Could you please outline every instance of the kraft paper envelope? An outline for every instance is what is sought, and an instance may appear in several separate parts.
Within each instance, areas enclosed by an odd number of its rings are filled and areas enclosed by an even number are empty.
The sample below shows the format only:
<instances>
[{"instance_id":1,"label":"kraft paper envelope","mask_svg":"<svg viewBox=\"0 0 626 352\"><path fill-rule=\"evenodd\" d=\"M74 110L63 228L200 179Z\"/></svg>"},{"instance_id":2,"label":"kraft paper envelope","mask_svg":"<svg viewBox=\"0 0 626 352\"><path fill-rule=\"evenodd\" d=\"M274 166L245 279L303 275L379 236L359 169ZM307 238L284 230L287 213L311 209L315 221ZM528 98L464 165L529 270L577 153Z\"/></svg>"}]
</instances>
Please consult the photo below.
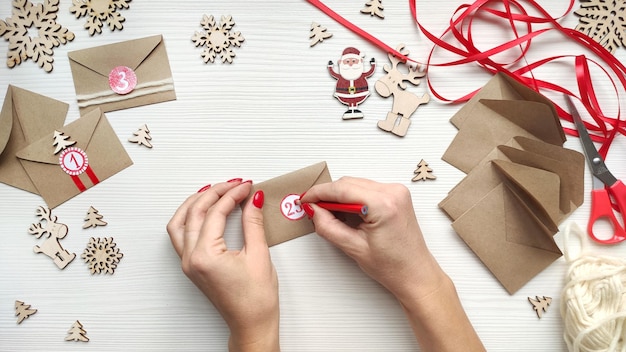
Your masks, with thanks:
<instances>
[{"instance_id":1,"label":"kraft paper envelope","mask_svg":"<svg viewBox=\"0 0 626 352\"><path fill-rule=\"evenodd\" d=\"M560 177L553 172L501 160L492 160L478 166L440 203L440 207L454 220L452 225L455 230L493 274L511 295L562 255L552 236L558 231L557 224L561 216L560 209Z\"/></svg>"},{"instance_id":2,"label":"kraft paper envelope","mask_svg":"<svg viewBox=\"0 0 626 352\"><path fill-rule=\"evenodd\" d=\"M565 137L559 118L553 105L545 102L532 100L503 100L482 98L476 101L472 100L454 116L463 116L463 121L457 134L444 154L442 159L466 173L474 167L491 151L497 146L505 143L510 139L517 136L522 136L560 146L565 142ZM532 96L539 94L521 85L515 92L521 92ZM499 76L492 78L497 80ZM491 86L488 92L493 90ZM542 100L538 96L536 100Z\"/></svg>"},{"instance_id":3,"label":"kraft paper envelope","mask_svg":"<svg viewBox=\"0 0 626 352\"><path fill-rule=\"evenodd\" d=\"M97 107L106 112L173 100L177 99L164 41L161 35L111 44L70 52L68 54L78 102L81 115ZM114 92L109 84L109 75L113 69L121 66L128 67L135 72L137 79L137 85L134 90L127 94L118 94Z\"/></svg>"},{"instance_id":4,"label":"kraft paper envelope","mask_svg":"<svg viewBox=\"0 0 626 352\"><path fill-rule=\"evenodd\" d=\"M51 98L40 95L30 91L9 85L6 94L0 115L0 182L34 193L39 194L37 189L16 156L17 152L55 130L63 126L69 105Z\"/></svg>"},{"instance_id":5,"label":"kraft paper envelope","mask_svg":"<svg viewBox=\"0 0 626 352\"><path fill-rule=\"evenodd\" d=\"M463 108L458 111L449 121L456 127L460 129L465 119L474 114L473 110L480 100L484 99L501 100L515 100L530 101L545 104L552 108L555 116L556 110L550 100L533 90L522 84L515 79L502 72L498 72L478 91L476 95L465 104Z\"/></svg>"},{"instance_id":6,"label":"kraft paper envelope","mask_svg":"<svg viewBox=\"0 0 626 352\"><path fill-rule=\"evenodd\" d=\"M269 246L271 246L314 232L314 227L312 223L306 216L301 208L294 206L293 202L289 200L289 196L298 197L314 185L332 181L326 162L321 162L293 172L256 184L251 191L251 196L258 190L263 190L265 198L263 209L265 234ZM286 216L291 212L291 219Z\"/></svg>"},{"instance_id":7,"label":"kraft paper envelope","mask_svg":"<svg viewBox=\"0 0 626 352\"><path fill-rule=\"evenodd\" d=\"M76 143L58 154L54 154L55 148L53 144L53 131L16 154L34 184L49 208L53 208L110 177L133 164L132 161L111 126L103 112L96 109L64 127L57 129ZM60 159L64 152L73 150L73 154L77 152L75 148L87 154L82 160L80 154L68 161L75 163L66 167L74 167L78 165L83 166L82 173L71 175L62 168ZM87 163L82 163L83 159L87 159Z\"/></svg>"}]
</instances>

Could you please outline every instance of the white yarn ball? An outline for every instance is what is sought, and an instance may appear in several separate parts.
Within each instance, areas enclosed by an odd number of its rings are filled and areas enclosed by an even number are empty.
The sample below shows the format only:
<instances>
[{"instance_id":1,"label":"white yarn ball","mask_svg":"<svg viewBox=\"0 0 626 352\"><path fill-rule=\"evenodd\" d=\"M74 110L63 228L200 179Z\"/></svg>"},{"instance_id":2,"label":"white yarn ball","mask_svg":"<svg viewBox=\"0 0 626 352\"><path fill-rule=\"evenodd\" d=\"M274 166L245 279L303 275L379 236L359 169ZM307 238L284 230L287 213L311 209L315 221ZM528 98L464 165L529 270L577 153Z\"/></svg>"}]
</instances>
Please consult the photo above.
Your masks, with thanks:
<instances>
[{"instance_id":1,"label":"white yarn ball","mask_svg":"<svg viewBox=\"0 0 626 352\"><path fill-rule=\"evenodd\" d=\"M626 260L613 257L584 254L581 248L581 255L575 259L570 258L566 249L565 258L569 265L566 278L566 283L561 296L561 315L564 321L564 338L570 352L626 351ZM568 237L570 232L578 236L583 244L587 237L574 222L567 224L564 234L564 238Z\"/></svg>"}]
</instances>

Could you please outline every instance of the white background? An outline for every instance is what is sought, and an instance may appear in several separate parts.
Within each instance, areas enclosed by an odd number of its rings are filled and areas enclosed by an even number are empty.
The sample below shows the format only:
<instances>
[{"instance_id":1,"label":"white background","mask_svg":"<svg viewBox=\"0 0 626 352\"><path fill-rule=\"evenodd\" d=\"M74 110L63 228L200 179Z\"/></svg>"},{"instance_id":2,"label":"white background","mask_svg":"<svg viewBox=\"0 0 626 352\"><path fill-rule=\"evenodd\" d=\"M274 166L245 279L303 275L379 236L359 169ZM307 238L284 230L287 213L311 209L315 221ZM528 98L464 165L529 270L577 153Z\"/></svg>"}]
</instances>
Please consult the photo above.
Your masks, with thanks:
<instances>
[{"instance_id":1,"label":"white background","mask_svg":"<svg viewBox=\"0 0 626 352\"><path fill-rule=\"evenodd\" d=\"M109 120L133 160L134 165L55 209L54 213L71 231L60 243L78 257L64 270L59 270L46 256L34 254L32 247L40 242L27 232L38 206L45 204L40 197L0 183L0 351L66 351L83 350L164 351L169 350L224 351L229 333L218 312L183 274L164 227L182 200L204 185L239 177L260 182L320 161L327 161L333 179L348 175L371 178L381 182L400 182L411 189L416 212L429 247L454 282L471 320L489 351L565 351L559 305L567 265L562 257L515 294L509 295L451 228L450 221L436 205L465 175L440 159L457 131L447 120L462 106L433 99L415 112L407 137L400 138L377 129L376 121L383 118L393 102L374 93L373 84L382 74L387 55L331 20L306 1L197 1L134 0L121 14L127 19L122 30L90 37L82 27L85 19L76 19L68 12L72 1L62 0L57 22L76 33L75 41L54 49L54 70L49 75L29 60L12 69L0 64L0 92L12 84L71 104L66 124L79 116L66 52L156 34L164 34L178 97L176 101L108 113ZM398 304L388 292L363 274L349 258L314 234L273 247L270 251L280 279L281 344L284 351L414 351L419 348ZM385 1L384 20L358 13L366 1L332 1L326 4L393 47L405 42L414 58L424 62L432 45L417 29L410 16L408 1ZM355 46L379 64L370 82L372 94L360 109L366 114L363 120L343 121L341 115L345 109L333 96L335 81L326 70L328 60L336 61L347 46ZM232 64L204 64L190 37L200 29L201 15L232 15L245 40ZM473 65L463 68L431 68L431 80L441 94L453 99L480 87L490 78ZM80 257L90 237L113 237L124 256L113 275L92 275ZM462 1L418 1L418 13L424 26L439 36ZM555 55L572 55L586 52L555 33L534 41L528 60ZM571 57L536 73L544 79L575 89ZM494 25L476 24L475 40L483 50L508 38ZM626 175L623 135L617 138L606 161L618 177ZM612 86L598 74L597 91L609 116L617 110ZM328 28L334 37L309 48L309 30L313 20ZM126 141L144 123L150 128L154 146L151 150ZM240 210L230 217L226 236L233 249L241 244ZM90 205L97 208L109 225L83 231L83 219ZM90 339L89 343L64 342L65 334L75 320L80 320ZM553 304L539 321L526 297L553 296ZM438 179L425 182L410 182L419 160L427 161ZM22 300L39 311L18 326L14 314L14 300ZM585 227L589 209L590 174L586 170L586 202L569 219ZM623 245L604 247L593 244L589 248L597 253L623 255ZM555 17L565 11L565 2L541 2ZM0 10L2 20L12 15L9 1L3 1ZM579 19L571 12L561 23L572 29ZM578 139L568 137L565 147L580 150ZM425 82L409 90L421 96L427 89ZM442 62L451 59L439 49L433 61ZM5 56L9 42L0 39L0 54ZM617 57L624 62L626 49L618 48ZM563 249L561 233L554 237ZM455 324L450 321L450 334L454 334Z\"/></svg>"}]
</instances>

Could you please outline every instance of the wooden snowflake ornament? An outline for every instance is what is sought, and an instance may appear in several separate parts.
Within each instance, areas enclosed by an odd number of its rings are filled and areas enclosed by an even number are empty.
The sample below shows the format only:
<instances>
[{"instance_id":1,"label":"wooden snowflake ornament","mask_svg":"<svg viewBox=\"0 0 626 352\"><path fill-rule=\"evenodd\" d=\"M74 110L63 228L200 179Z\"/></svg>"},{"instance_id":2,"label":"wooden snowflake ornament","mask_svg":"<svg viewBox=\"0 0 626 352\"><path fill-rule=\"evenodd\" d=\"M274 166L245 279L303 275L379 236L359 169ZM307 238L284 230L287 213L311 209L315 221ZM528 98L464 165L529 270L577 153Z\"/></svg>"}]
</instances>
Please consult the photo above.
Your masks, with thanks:
<instances>
[{"instance_id":1,"label":"wooden snowflake ornament","mask_svg":"<svg viewBox=\"0 0 626 352\"><path fill-rule=\"evenodd\" d=\"M366 3L364 8L359 11L364 14L368 14L371 16L376 16L382 19L384 19L384 15L383 13L384 7L382 4L382 0L371 0Z\"/></svg>"},{"instance_id":2,"label":"wooden snowflake ornament","mask_svg":"<svg viewBox=\"0 0 626 352\"><path fill-rule=\"evenodd\" d=\"M112 237L106 238L95 238L91 237L86 248L80 257L87 263L92 274L108 273L112 275L123 255L116 246Z\"/></svg>"},{"instance_id":3,"label":"wooden snowflake ornament","mask_svg":"<svg viewBox=\"0 0 626 352\"><path fill-rule=\"evenodd\" d=\"M68 335L65 339L65 341L83 342L87 342L90 340L87 336L86 332L83 328L83 326L77 319L75 322L68 331Z\"/></svg>"},{"instance_id":4,"label":"wooden snowflake ornament","mask_svg":"<svg viewBox=\"0 0 626 352\"><path fill-rule=\"evenodd\" d=\"M201 55L205 63L209 62L213 63L217 55L221 56L222 63L232 63L233 59L236 55L232 49L234 47L240 47L244 39L240 32L233 32L231 31L235 24L232 16L222 16L219 23L216 22L213 16L204 15L201 24L205 32L195 32L192 38L192 42L198 47L205 47Z\"/></svg>"},{"instance_id":5,"label":"wooden snowflake ornament","mask_svg":"<svg viewBox=\"0 0 626 352\"><path fill-rule=\"evenodd\" d=\"M375 83L375 89L378 94L383 97L388 97L393 96L393 103L391 111L387 113L386 119L378 122L378 127L383 130L394 134L401 137L405 136L411 123L410 117L417 109L421 105L427 103L430 99L429 95L426 93L420 97L410 92L406 91L407 86L405 82L407 81L417 86L420 82L419 78L424 77L427 73L420 70L420 66L413 67L407 66L407 73L400 71L398 66L403 62L392 54L388 54L391 66L385 64L384 69L387 74ZM405 45L401 44L395 49L403 55L408 56L410 51L405 50Z\"/></svg>"},{"instance_id":6,"label":"wooden snowflake ornament","mask_svg":"<svg viewBox=\"0 0 626 352\"><path fill-rule=\"evenodd\" d=\"M31 309L31 306L21 301L17 300L15 302L15 316L17 316L18 317L17 324L21 324L22 321L32 315L36 313L38 311L35 309Z\"/></svg>"},{"instance_id":7,"label":"wooden snowflake ornament","mask_svg":"<svg viewBox=\"0 0 626 352\"><path fill-rule=\"evenodd\" d=\"M91 206L87 212L87 214L85 218L84 219L85 223L84 221L83 229L92 228L90 227L106 226L107 224L108 223L101 219L104 217L97 212L99 211L92 206Z\"/></svg>"},{"instance_id":8,"label":"wooden snowflake ornament","mask_svg":"<svg viewBox=\"0 0 626 352\"><path fill-rule=\"evenodd\" d=\"M128 141L132 143L137 143L137 144L145 146L152 149L152 145L149 141L153 138L150 135L150 131L147 126L146 124L143 124L137 131L133 133L133 137L129 138Z\"/></svg>"},{"instance_id":9,"label":"wooden snowflake ornament","mask_svg":"<svg viewBox=\"0 0 626 352\"><path fill-rule=\"evenodd\" d=\"M73 13L77 19L84 17L89 17L83 27L89 31L89 35L92 36L97 33L102 33L102 28L106 22L111 31L122 30L125 19L117 10L128 9L130 0L72 0L73 4L70 8L70 13Z\"/></svg>"},{"instance_id":10,"label":"wooden snowflake ornament","mask_svg":"<svg viewBox=\"0 0 626 352\"><path fill-rule=\"evenodd\" d=\"M12 68L26 60L31 59L47 72L51 72L53 68L53 49L74 39L74 34L66 28L56 22L57 14L59 7L59 0L47 0L36 5L27 0L12 0L13 16L4 21L0 20L0 36L9 41L7 57L7 67ZM38 36L33 38L28 34L36 28Z\"/></svg>"},{"instance_id":11,"label":"wooden snowflake ornament","mask_svg":"<svg viewBox=\"0 0 626 352\"><path fill-rule=\"evenodd\" d=\"M329 32L327 32L327 28L322 26L316 22L312 22L310 32L309 39L311 39L310 45L311 47L317 44L322 42L326 39L330 38L333 34Z\"/></svg>"},{"instance_id":12,"label":"wooden snowflake ornament","mask_svg":"<svg viewBox=\"0 0 626 352\"><path fill-rule=\"evenodd\" d=\"M33 249L35 253L42 253L50 257L53 261L60 269L64 269L70 262L74 260L76 255L65 250L61 245L59 240L64 238L68 233L68 227L64 224L57 222L57 217L52 215L51 209L39 206L36 214L40 219L39 223L32 224L29 229L29 233L36 236L36 238L40 238L44 236L47 238L42 245L36 245Z\"/></svg>"},{"instance_id":13,"label":"wooden snowflake ornament","mask_svg":"<svg viewBox=\"0 0 626 352\"><path fill-rule=\"evenodd\" d=\"M547 312L547 308L551 303L553 298L544 296L540 298L539 296L535 296L536 299L532 299L531 297L528 297L529 302L532 304L534 310L536 311L538 318L541 318L544 312Z\"/></svg>"},{"instance_id":14,"label":"wooden snowflake ornament","mask_svg":"<svg viewBox=\"0 0 626 352\"><path fill-rule=\"evenodd\" d=\"M610 52L614 54L618 46L626 47L626 0L585 0L581 2L580 9L574 12L576 15L580 16L579 23L575 29L587 35L597 42Z\"/></svg>"}]
</instances>

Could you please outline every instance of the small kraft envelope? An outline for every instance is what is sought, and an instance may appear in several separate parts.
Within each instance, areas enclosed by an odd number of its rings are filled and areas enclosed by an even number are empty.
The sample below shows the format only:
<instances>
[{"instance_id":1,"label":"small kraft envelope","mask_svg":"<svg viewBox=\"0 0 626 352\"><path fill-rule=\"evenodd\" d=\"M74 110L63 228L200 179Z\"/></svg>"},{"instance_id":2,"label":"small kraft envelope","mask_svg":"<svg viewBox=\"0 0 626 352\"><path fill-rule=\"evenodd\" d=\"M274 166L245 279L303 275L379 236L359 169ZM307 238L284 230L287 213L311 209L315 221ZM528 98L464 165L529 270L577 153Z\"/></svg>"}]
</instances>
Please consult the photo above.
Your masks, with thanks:
<instances>
[{"instance_id":1,"label":"small kraft envelope","mask_svg":"<svg viewBox=\"0 0 626 352\"><path fill-rule=\"evenodd\" d=\"M460 128L457 134L444 154L442 159L466 173L470 171L495 147L505 143L513 137L520 136L546 142L558 146L562 146L566 139L554 105L542 95L519 83L504 74L500 73L494 76L481 91L464 106L452 119L453 123ZM502 97L520 97L513 99L499 99Z\"/></svg>"},{"instance_id":2,"label":"small kraft envelope","mask_svg":"<svg viewBox=\"0 0 626 352\"><path fill-rule=\"evenodd\" d=\"M125 109L145 105L174 100L176 99L172 75L163 38L159 35L127 41L70 52L68 54L81 116L94 108L99 108L104 112Z\"/></svg>"},{"instance_id":3,"label":"small kraft envelope","mask_svg":"<svg viewBox=\"0 0 626 352\"><path fill-rule=\"evenodd\" d=\"M103 112L97 108L73 122L57 130L70 140L76 143L55 154L54 139L54 131L17 153L18 158L35 186L49 208L53 208L92 187L131 165L132 161L111 126Z\"/></svg>"},{"instance_id":4,"label":"small kraft envelope","mask_svg":"<svg viewBox=\"0 0 626 352\"><path fill-rule=\"evenodd\" d=\"M38 191L15 154L29 145L63 126L70 105L36 93L10 85L9 84L0 115L0 182L37 194Z\"/></svg>"},{"instance_id":5,"label":"small kraft envelope","mask_svg":"<svg viewBox=\"0 0 626 352\"><path fill-rule=\"evenodd\" d=\"M316 184L327 183L332 181L326 162L321 162L296 171L253 185L251 196L258 190L263 190L265 198L263 207L264 225L265 233L268 246L272 246L311 233L315 231L312 221L307 218L302 208L295 204L295 200L299 199L300 195Z\"/></svg>"}]
</instances>

